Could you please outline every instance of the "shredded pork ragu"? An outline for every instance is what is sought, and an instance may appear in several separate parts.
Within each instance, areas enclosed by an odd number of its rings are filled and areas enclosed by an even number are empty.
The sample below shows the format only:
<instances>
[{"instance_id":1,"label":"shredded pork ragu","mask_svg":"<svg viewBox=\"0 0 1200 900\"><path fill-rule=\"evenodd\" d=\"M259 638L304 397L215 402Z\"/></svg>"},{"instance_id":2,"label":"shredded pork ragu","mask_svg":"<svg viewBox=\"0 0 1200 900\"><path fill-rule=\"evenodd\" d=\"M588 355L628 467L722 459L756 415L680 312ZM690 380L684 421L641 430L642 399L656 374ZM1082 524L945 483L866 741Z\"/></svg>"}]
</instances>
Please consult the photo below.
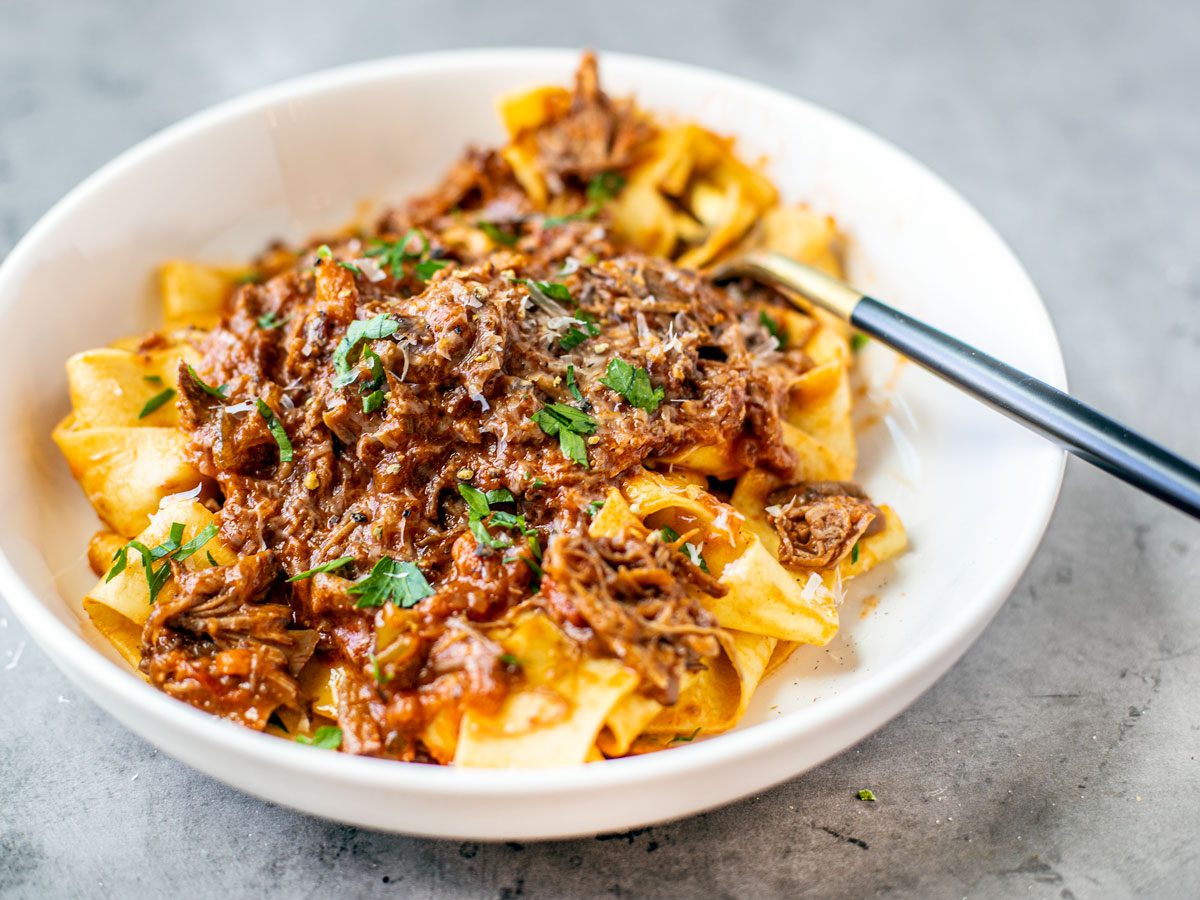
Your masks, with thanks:
<instances>
[{"instance_id":1,"label":"shredded pork ragu","mask_svg":"<svg viewBox=\"0 0 1200 900\"><path fill-rule=\"evenodd\" d=\"M715 624L695 600L694 589L718 595L724 588L659 538L589 538L590 507L634 467L700 445L726 445L738 461L789 476L794 460L781 434L780 413L790 382L812 364L799 350L780 352L761 321L738 297L666 262L627 249L609 232L603 207L589 211L588 180L630 164L634 145L653 128L627 102L610 100L597 87L594 60L587 58L569 111L536 135L552 193L568 197L577 219L550 223L534 209L502 158L487 151L471 151L436 190L389 214L367 234L329 239L295 255L276 247L259 260L264 281L237 288L227 315L204 341L198 374L209 386L227 385L220 398L181 371L179 403L194 465L220 487L220 534L244 560L179 578L179 597L153 614L144 636L144 668L158 685L190 703L261 729L276 705L304 710L295 675L313 650L349 667L350 681L339 693L343 749L404 759L432 759L417 735L440 709L496 708L517 673L476 627L522 604L543 609L590 652L619 657L643 676L641 691L667 704L675 701L681 673L718 653ZM434 592L411 607L364 607L345 589L383 558L415 564ZM482 492L508 490L513 500L495 500L491 510L524 517L524 529L486 524L496 548L480 545L460 484ZM596 425L578 434L586 466L534 419L550 403L572 407ZM649 410L600 381L614 358L644 370L664 398ZM338 387L335 359L351 324L385 316L395 329L351 348L351 383ZM255 400L263 400L291 442L287 462ZM354 560L336 571L288 584L283 579L344 556ZM375 657L377 630L396 637ZM473 226L482 220L494 238L483 242ZM569 300L535 283L564 286Z\"/></svg>"}]
</instances>

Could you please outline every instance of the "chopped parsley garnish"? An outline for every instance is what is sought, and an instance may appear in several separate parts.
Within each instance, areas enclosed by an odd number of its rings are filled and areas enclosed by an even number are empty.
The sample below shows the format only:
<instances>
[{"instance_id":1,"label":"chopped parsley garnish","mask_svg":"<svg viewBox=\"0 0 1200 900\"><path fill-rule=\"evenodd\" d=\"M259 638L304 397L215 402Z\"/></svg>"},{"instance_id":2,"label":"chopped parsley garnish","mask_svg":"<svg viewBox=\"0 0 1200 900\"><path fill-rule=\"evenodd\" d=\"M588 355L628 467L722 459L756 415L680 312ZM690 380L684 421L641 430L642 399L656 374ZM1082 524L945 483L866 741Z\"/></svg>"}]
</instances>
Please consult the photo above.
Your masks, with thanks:
<instances>
[{"instance_id":1,"label":"chopped parsley garnish","mask_svg":"<svg viewBox=\"0 0 1200 900\"><path fill-rule=\"evenodd\" d=\"M147 400L139 414L138 419L144 418L150 415L174 397L177 391L169 387Z\"/></svg>"},{"instance_id":2,"label":"chopped parsley garnish","mask_svg":"<svg viewBox=\"0 0 1200 900\"><path fill-rule=\"evenodd\" d=\"M689 736L677 735L670 740L667 744L678 742L690 743L694 740L701 730L698 726Z\"/></svg>"},{"instance_id":3,"label":"chopped parsley garnish","mask_svg":"<svg viewBox=\"0 0 1200 900\"><path fill-rule=\"evenodd\" d=\"M291 314L283 318L279 318L273 310L266 313L257 317L256 322L259 328L263 330L272 330L282 326L292 318Z\"/></svg>"},{"instance_id":4,"label":"chopped parsley garnish","mask_svg":"<svg viewBox=\"0 0 1200 900\"><path fill-rule=\"evenodd\" d=\"M342 740L342 730L336 726L321 726L316 729L311 738L300 734L296 738L295 742L323 749L335 750L340 747Z\"/></svg>"},{"instance_id":5,"label":"chopped parsley garnish","mask_svg":"<svg viewBox=\"0 0 1200 900\"><path fill-rule=\"evenodd\" d=\"M356 376L352 368L358 357L358 346L365 340L381 339L393 334L399 329L399 323L388 314L382 314L366 320L357 319L351 323L333 355L336 374L333 383L335 388L345 387L353 382Z\"/></svg>"},{"instance_id":6,"label":"chopped parsley garnish","mask_svg":"<svg viewBox=\"0 0 1200 900\"><path fill-rule=\"evenodd\" d=\"M364 413L371 413L376 411L384 405L385 399L385 393L381 390L375 390L363 398L363 409Z\"/></svg>"},{"instance_id":7,"label":"chopped parsley garnish","mask_svg":"<svg viewBox=\"0 0 1200 900\"><path fill-rule=\"evenodd\" d=\"M493 549L503 549L512 546L512 539L507 535L502 534L495 538L489 531L487 524L506 529L514 529L523 535L536 535L535 531L527 527L524 515L517 515L501 510L491 510L491 503L506 503L515 502L511 492L506 489L500 489L484 492L477 489L470 485L459 483L458 490L468 507L468 527L478 544ZM489 519L486 525L484 519Z\"/></svg>"},{"instance_id":8,"label":"chopped parsley garnish","mask_svg":"<svg viewBox=\"0 0 1200 900\"><path fill-rule=\"evenodd\" d=\"M707 564L703 557L699 548L690 542L684 542L679 548L681 552L689 558L693 564L700 568L705 573L709 572ZM662 539L668 543L674 543L680 540L681 535L669 526L663 526L660 531Z\"/></svg>"},{"instance_id":9,"label":"chopped parsley garnish","mask_svg":"<svg viewBox=\"0 0 1200 900\"><path fill-rule=\"evenodd\" d=\"M479 220L476 224L478 228L486 234L488 238L497 244L504 246L513 246L519 238L518 234L506 232L500 226L495 223L484 220Z\"/></svg>"},{"instance_id":10,"label":"chopped parsley garnish","mask_svg":"<svg viewBox=\"0 0 1200 900\"><path fill-rule=\"evenodd\" d=\"M155 561L173 558L182 561L193 555L217 534L217 525L211 522L186 543L182 543L185 525L174 521L170 526L167 540L153 548L148 548L143 542L133 539L115 552L112 561L112 565L105 579L106 584L127 569L129 549L136 550L141 557L149 591L149 601L152 605L171 574L170 562L165 560L156 570L153 565Z\"/></svg>"},{"instance_id":11,"label":"chopped parsley garnish","mask_svg":"<svg viewBox=\"0 0 1200 900\"><path fill-rule=\"evenodd\" d=\"M417 261L415 273L421 281L428 281L435 272L449 264L448 261L429 260L430 244L428 239L419 229L413 228L398 240L390 242L375 238L371 242L374 246L365 254L370 257L378 257L384 266L390 269L393 278L398 280L404 277L406 262ZM420 247L415 252L409 249L415 239Z\"/></svg>"},{"instance_id":12,"label":"chopped parsley garnish","mask_svg":"<svg viewBox=\"0 0 1200 900\"><path fill-rule=\"evenodd\" d=\"M427 282L431 280L434 274L450 265L450 261L446 260L437 260L431 259L418 262L414 268L414 272L417 278L423 282Z\"/></svg>"},{"instance_id":13,"label":"chopped parsley garnish","mask_svg":"<svg viewBox=\"0 0 1200 900\"><path fill-rule=\"evenodd\" d=\"M855 332L850 338L850 345L851 351L857 353L869 340L868 336L864 334Z\"/></svg>"},{"instance_id":14,"label":"chopped parsley garnish","mask_svg":"<svg viewBox=\"0 0 1200 900\"><path fill-rule=\"evenodd\" d=\"M322 564L291 577L286 580L289 582L296 582L310 578L319 573L327 573L340 568L354 561L354 556L345 556Z\"/></svg>"},{"instance_id":15,"label":"chopped parsley garnish","mask_svg":"<svg viewBox=\"0 0 1200 900\"><path fill-rule=\"evenodd\" d=\"M379 410L384 404L386 396L383 390L386 380L381 358L369 346L364 346L362 353L363 358L369 363L371 378L360 386L360 393L365 394L362 400L364 413L369 413Z\"/></svg>"},{"instance_id":16,"label":"chopped parsley garnish","mask_svg":"<svg viewBox=\"0 0 1200 900\"><path fill-rule=\"evenodd\" d=\"M199 387L207 393L222 400L228 400L227 393L229 385L225 384L215 387L208 384L202 379L190 364L185 364L188 374Z\"/></svg>"},{"instance_id":17,"label":"chopped parsley garnish","mask_svg":"<svg viewBox=\"0 0 1200 900\"><path fill-rule=\"evenodd\" d=\"M531 488L535 488L544 487L547 483L539 477L536 477L532 482L530 486Z\"/></svg>"},{"instance_id":18,"label":"chopped parsley garnish","mask_svg":"<svg viewBox=\"0 0 1200 900\"><path fill-rule=\"evenodd\" d=\"M381 389L386 381L382 360L369 346L364 346L361 357L368 362L371 378L360 387L360 392L364 393Z\"/></svg>"},{"instance_id":19,"label":"chopped parsley garnish","mask_svg":"<svg viewBox=\"0 0 1200 900\"><path fill-rule=\"evenodd\" d=\"M529 557L522 556L518 557L527 565L534 577L534 584L535 592L540 586L540 582L544 575L544 571L541 566L539 561Z\"/></svg>"},{"instance_id":20,"label":"chopped parsley garnish","mask_svg":"<svg viewBox=\"0 0 1200 900\"><path fill-rule=\"evenodd\" d=\"M182 561L189 558L205 546L217 533L217 526L216 522L211 522L190 540L180 546L174 555L175 559Z\"/></svg>"},{"instance_id":21,"label":"chopped parsley garnish","mask_svg":"<svg viewBox=\"0 0 1200 900\"><path fill-rule=\"evenodd\" d=\"M604 505L605 501L601 500L591 501L588 505L587 510L590 516L594 517L601 511Z\"/></svg>"},{"instance_id":22,"label":"chopped parsley garnish","mask_svg":"<svg viewBox=\"0 0 1200 900\"><path fill-rule=\"evenodd\" d=\"M261 399L256 398L255 403L260 416L265 420L270 433L278 445L280 463L290 462L293 458L293 448L285 429L269 406Z\"/></svg>"},{"instance_id":23,"label":"chopped parsley garnish","mask_svg":"<svg viewBox=\"0 0 1200 900\"><path fill-rule=\"evenodd\" d=\"M487 516L490 512L490 502L487 498L486 494L470 485L459 483L458 491L468 506L470 513L482 517Z\"/></svg>"},{"instance_id":24,"label":"chopped parsley garnish","mask_svg":"<svg viewBox=\"0 0 1200 900\"><path fill-rule=\"evenodd\" d=\"M210 551L206 550L206 556L208 561L212 567L217 567L219 564Z\"/></svg>"},{"instance_id":25,"label":"chopped parsley garnish","mask_svg":"<svg viewBox=\"0 0 1200 900\"><path fill-rule=\"evenodd\" d=\"M626 181L622 175L612 170L592 176L587 186L586 195L589 202L580 212L562 216L550 217L544 220L543 227L548 228L572 221L588 220L595 217L603 207L619 193Z\"/></svg>"},{"instance_id":26,"label":"chopped parsley garnish","mask_svg":"<svg viewBox=\"0 0 1200 900\"><path fill-rule=\"evenodd\" d=\"M248 271L238 276L235 280L235 284L240 285L260 283L263 279L263 274L256 271Z\"/></svg>"},{"instance_id":27,"label":"chopped parsley garnish","mask_svg":"<svg viewBox=\"0 0 1200 900\"><path fill-rule=\"evenodd\" d=\"M559 346L565 350L570 350L583 343L591 337L597 337L601 332L596 317L588 312L582 312L574 319L583 329L572 325L558 341Z\"/></svg>"},{"instance_id":28,"label":"chopped parsley garnish","mask_svg":"<svg viewBox=\"0 0 1200 900\"><path fill-rule=\"evenodd\" d=\"M524 284L532 294L539 294L544 297L553 300L568 303L575 303L568 287L562 283L538 281L534 279L511 279L515 283Z\"/></svg>"},{"instance_id":29,"label":"chopped parsley garnish","mask_svg":"<svg viewBox=\"0 0 1200 900\"><path fill-rule=\"evenodd\" d=\"M498 660L507 665L519 667L523 665L520 659L511 653L504 653L499 655Z\"/></svg>"},{"instance_id":30,"label":"chopped parsley garnish","mask_svg":"<svg viewBox=\"0 0 1200 900\"><path fill-rule=\"evenodd\" d=\"M382 606L386 601L405 608L411 607L421 600L433 594L433 590L418 567L412 562L395 560L384 555L373 567L370 573L348 589L348 593L358 595L357 608Z\"/></svg>"},{"instance_id":31,"label":"chopped parsley garnish","mask_svg":"<svg viewBox=\"0 0 1200 900\"><path fill-rule=\"evenodd\" d=\"M870 789L865 789L857 791L857 798L864 801L876 801L876 797Z\"/></svg>"},{"instance_id":32,"label":"chopped parsley garnish","mask_svg":"<svg viewBox=\"0 0 1200 900\"><path fill-rule=\"evenodd\" d=\"M760 323L771 335L776 341L777 345L777 349L782 350L786 347L786 334L778 322L773 318L768 316L765 311L760 311L760 315L759 319Z\"/></svg>"},{"instance_id":33,"label":"chopped parsley garnish","mask_svg":"<svg viewBox=\"0 0 1200 900\"><path fill-rule=\"evenodd\" d=\"M651 384L647 370L643 368L637 368L618 358L613 358L608 364L605 375L600 378L600 382L625 397L630 404L650 412L655 411L664 398L666 392L661 388L656 388Z\"/></svg>"},{"instance_id":34,"label":"chopped parsley garnish","mask_svg":"<svg viewBox=\"0 0 1200 900\"><path fill-rule=\"evenodd\" d=\"M577 401L582 404L584 399L576 382L574 367L573 365L568 365L566 382L568 390Z\"/></svg>"},{"instance_id":35,"label":"chopped parsley garnish","mask_svg":"<svg viewBox=\"0 0 1200 900\"><path fill-rule=\"evenodd\" d=\"M586 192L588 199L594 202L606 202L614 198L625 185L626 179L620 173L613 171L608 171L597 174L590 179Z\"/></svg>"},{"instance_id":36,"label":"chopped parsley garnish","mask_svg":"<svg viewBox=\"0 0 1200 900\"><path fill-rule=\"evenodd\" d=\"M330 248L327 244L322 244L315 251L317 256L324 261L334 261L337 265L350 271L355 274L361 275L361 269L355 264L350 262L339 260L334 260L332 256L332 252Z\"/></svg>"},{"instance_id":37,"label":"chopped parsley garnish","mask_svg":"<svg viewBox=\"0 0 1200 900\"><path fill-rule=\"evenodd\" d=\"M369 657L372 664L372 673L377 683L381 684L385 684L391 680L394 676L390 674L383 673L380 668L378 660L375 654L371 653Z\"/></svg>"},{"instance_id":38,"label":"chopped parsley garnish","mask_svg":"<svg viewBox=\"0 0 1200 900\"><path fill-rule=\"evenodd\" d=\"M163 380L161 376L150 374L152 375L143 375L142 377L144 381L155 384L162 384Z\"/></svg>"},{"instance_id":39,"label":"chopped parsley garnish","mask_svg":"<svg viewBox=\"0 0 1200 900\"><path fill-rule=\"evenodd\" d=\"M852 564L857 564L859 557L859 542L856 541L852 548L851 555L851 560Z\"/></svg>"},{"instance_id":40,"label":"chopped parsley garnish","mask_svg":"<svg viewBox=\"0 0 1200 900\"><path fill-rule=\"evenodd\" d=\"M559 403L549 403L535 413L531 418L548 436L559 438L560 448L566 456L586 468L590 468L585 441L582 436L594 433L598 426L598 422L590 416L572 407Z\"/></svg>"},{"instance_id":41,"label":"chopped parsley garnish","mask_svg":"<svg viewBox=\"0 0 1200 900\"><path fill-rule=\"evenodd\" d=\"M468 526L478 545L494 549L504 549L512 546L512 539L502 534L498 537L492 536L482 518L476 516L473 514L469 517Z\"/></svg>"}]
</instances>

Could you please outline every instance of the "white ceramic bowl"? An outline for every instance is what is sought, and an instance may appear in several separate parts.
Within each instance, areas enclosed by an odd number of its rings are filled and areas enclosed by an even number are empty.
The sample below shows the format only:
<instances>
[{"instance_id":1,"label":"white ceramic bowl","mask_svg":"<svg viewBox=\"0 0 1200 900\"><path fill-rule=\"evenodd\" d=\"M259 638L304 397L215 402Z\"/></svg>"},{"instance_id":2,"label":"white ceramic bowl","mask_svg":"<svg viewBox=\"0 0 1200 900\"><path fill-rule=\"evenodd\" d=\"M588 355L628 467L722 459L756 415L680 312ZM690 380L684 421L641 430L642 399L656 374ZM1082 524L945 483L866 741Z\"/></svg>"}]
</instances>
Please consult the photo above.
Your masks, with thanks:
<instances>
[{"instance_id":1,"label":"white ceramic bowl","mask_svg":"<svg viewBox=\"0 0 1200 900\"><path fill-rule=\"evenodd\" d=\"M806 770L864 737L910 704L958 659L1001 605L1032 555L1054 506L1063 466L1063 454L879 348L867 348L864 367L876 390L895 390L888 414L863 433L862 476L874 496L898 509L910 529L911 551L849 594L840 635L829 648L805 648L761 688L743 724L728 734L638 758L550 770L458 770L359 758L294 745L225 723L160 694L129 672L81 614L78 599L93 581L82 552L97 522L48 435L68 406L63 362L69 354L158 323L154 267L168 256L227 261L246 258L273 236L296 240L348 220L361 200L394 201L433 182L468 143L502 140L492 103L504 91L570 79L578 53L558 50L477 50L399 58L334 70L254 93L188 119L135 147L80 185L36 224L0 268L0 439L5 463L0 483L0 589L32 636L63 672L115 717L171 755L244 791L318 815L375 828L463 839L549 838L616 830L690 814L749 794ZM850 237L849 266L857 285L1061 387L1065 376L1051 324L1030 281L1000 239L958 195L903 153L836 116L790 96L725 75L664 61L606 54L601 61L603 83L614 94L635 93L644 107L737 136L743 154L764 155L784 197L833 213ZM880 598L869 616L863 596Z\"/></svg>"}]
</instances>

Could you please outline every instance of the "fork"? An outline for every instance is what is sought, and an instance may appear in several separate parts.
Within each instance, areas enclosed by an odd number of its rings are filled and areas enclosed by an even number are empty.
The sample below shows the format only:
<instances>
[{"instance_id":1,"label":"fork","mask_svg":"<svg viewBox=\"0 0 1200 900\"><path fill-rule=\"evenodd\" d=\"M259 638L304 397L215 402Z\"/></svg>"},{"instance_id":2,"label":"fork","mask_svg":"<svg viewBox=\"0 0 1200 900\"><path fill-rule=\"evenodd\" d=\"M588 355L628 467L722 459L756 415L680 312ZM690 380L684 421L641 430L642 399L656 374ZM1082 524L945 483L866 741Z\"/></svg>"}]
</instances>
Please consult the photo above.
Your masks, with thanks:
<instances>
[{"instance_id":1,"label":"fork","mask_svg":"<svg viewBox=\"0 0 1200 900\"><path fill-rule=\"evenodd\" d=\"M747 252L718 265L710 275L717 282L741 276L784 289L783 295L801 311L810 311L807 301L840 318L861 333L879 341L938 376L1093 465L1196 518L1200 518L1200 468L1065 393L869 296L818 270L777 253L759 250Z\"/></svg>"}]
</instances>

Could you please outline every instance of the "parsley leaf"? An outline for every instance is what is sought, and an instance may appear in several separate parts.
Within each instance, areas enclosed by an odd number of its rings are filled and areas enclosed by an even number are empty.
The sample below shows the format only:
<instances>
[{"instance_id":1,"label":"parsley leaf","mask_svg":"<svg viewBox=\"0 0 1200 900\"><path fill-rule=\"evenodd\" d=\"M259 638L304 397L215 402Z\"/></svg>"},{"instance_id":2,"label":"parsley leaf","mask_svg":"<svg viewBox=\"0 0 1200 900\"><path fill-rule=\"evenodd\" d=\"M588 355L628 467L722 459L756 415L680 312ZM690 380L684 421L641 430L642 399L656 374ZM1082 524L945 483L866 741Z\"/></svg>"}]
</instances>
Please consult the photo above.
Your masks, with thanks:
<instances>
[{"instance_id":1,"label":"parsley leaf","mask_svg":"<svg viewBox=\"0 0 1200 900\"><path fill-rule=\"evenodd\" d=\"M128 562L127 556L131 545L127 544L117 550L112 557L112 564L109 571L106 576L105 583L109 582L126 569Z\"/></svg>"},{"instance_id":2,"label":"parsley leaf","mask_svg":"<svg viewBox=\"0 0 1200 900\"><path fill-rule=\"evenodd\" d=\"M327 573L340 568L354 561L354 556L345 556L327 562L288 578L287 582L295 582L307 579L319 573Z\"/></svg>"},{"instance_id":3,"label":"parsley leaf","mask_svg":"<svg viewBox=\"0 0 1200 900\"><path fill-rule=\"evenodd\" d=\"M186 370L195 383L207 393L222 400L228 400L227 394L228 384L224 384L217 387L211 386L204 382L195 370L190 364L185 364Z\"/></svg>"},{"instance_id":4,"label":"parsley leaf","mask_svg":"<svg viewBox=\"0 0 1200 900\"><path fill-rule=\"evenodd\" d=\"M150 383L157 384L162 384L163 380L161 376L150 374L152 375L143 375L142 379Z\"/></svg>"},{"instance_id":5,"label":"parsley leaf","mask_svg":"<svg viewBox=\"0 0 1200 900\"><path fill-rule=\"evenodd\" d=\"M559 346L565 350L570 350L581 344L590 338L600 335L601 331L598 325L598 321L595 316L587 312L583 312L575 319L582 327L582 331L579 327L572 326L558 341Z\"/></svg>"},{"instance_id":6,"label":"parsley leaf","mask_svg":"<svg viewBox=\"0 0 1200 900\"><path fill-rule=\"evenodd\" d=\"M316 729L311 738L300 734L296 738L297 743L303 744L323 749L335 750L340 747L342 740L342 732L340 728L335 726L321 726Z\"/></svg>"},{"instance_id":7,"label":"parsley leaf","mask_svg":"<svg viewBox=\"0 0 1200 900\"><path fill-rule=\"evenodd\" d=\"M386 398L383 390L376 390L363 398L363 409L364 413L371 413L381 408L384 404Z\"/></svg>"},{"instance_id":8,"label":"parsley leaf","mask_svg":"<svg viewBox=\"0 0 1200 900\"><path fill-rule=\"evenodd\" d=\"M174 397L177 391L169 387L150 398L145 404L139 414L138 419L144 418L150 415Z\"/></svg>"},{"instance_id":9,"label":"parsley leaf","mask_svg":"<svg viewBox=\"0 0 1200 900\"><path fill-rule=\"evenodd\" d=\"M590 416L572 407L559 403L551 403L536 412L531 418L548 436L559 438L560 448L566 456L586 468L591 468L587 456L586 443L581 435L594 433L599 423Z\"/></svg>"},{"instance_id":10,"label":"parsley leaf","mask_svg":"<svg viewBox=\"0 0 1200 900\"><path fill-rule=\"evenodd\" d=\"M620 173L613 171L606 171L593 176L590 180L586 190L587 198L592 201L606 202L614 198L625 185L626 180Z\"/></svg>"},{"instance_id":11,"label":"parsley leaf","mask_svg":"<svg viewBox=\"0 0 1200 900\"><path fill-rule=\"evenodd\" d=\"M768 316L765 311L760 311L759 322L771 335L776 341L778 350L783 350L786 345L786 334L778 322L774 319Z\"/></svg>"},{"instance_id":12,"label":"parsley leaf","mask_svg":"<svg viewBox=\"0 0 1200 900\"><path fill-rule=\"evenodd\" d=\"M394 678L394 674L386 674L381 671L378 660L375 654L371 653L369 656L372 664L372 670L374 678L378 684L385 684Z\"/></svg>"},{"instance_id":13,"label":"parsley leaf","mask_svg":"<svg viewBox=\"0 0 1200 900\"><path fill-rule=\"evenodd\" d=\"M482 231L495 243L504 246L514 246L519 238L519 234L509 233L500 228L498 224L483 220L479 220L476 224L478 228Z\"/></svg>"},{"instance_id":14,"label":"parsley leaf","mask_svg":"<svg viewBox=\"0 0 1200 900\"><path fill-rule=\"evenodd\" d=\"M637 368L618 358L613 358L608 364L605 376L599 378L600 382L625 397L630 404L650 412L655 411L665 397L663 388L653 388L647 370L643 368Z\"/></svg>"},{"instance_id":15,"label":"parsley leaf","mask_svg":"<svg viewBox=\"0 0 1200 900\"><path fill-rule=\"evenodd\" d=\"M510 653L503 653L498 656L498 661L507 665L519 667L523 665L521 659Z\"/></svg>"},{"instance_id":16,"label":"parsley leaf","mask_svg":"<svg viewBox=\"0 0 1200 900\"><path fill-rule=\"evenodd\" d=\"M864 334L856 332L850 337L850 345L851 351L857 353L869 340L868 336Z\"/></svg>"},{"instance_id":17,"label":"parsley leaf","mask_svg":"<svg viewBox=\"0 0 1200 900\"><path fill-rule=\"evenodd\" d=\"M291 314L281 319L277 315L273 310L257 317L256 322L259 328L263 330L272 330L280 327L286 323L292 318Z\"/></svg>"},{"instance_id":18,"label":"parsley leaf","mask_svg":"<svg viewBox=\"0 0 1200 900\"><path fill-rule=\"evenodd\" d=\"M169 529L167 540L151 549L137 539L131 540L114 554L112 566L106 576L105 583L109 582L127 569L129 549L137 550L141 558L149 591L149 603L154 604L162 588L171 576L170 557L182 562L202 549L217 533L217 525L212 521L187 542L183 544L184 523L173 522ZM159 560L166 560L157 569L153 564ZM209 552L208 559L214 565L218 565Z\"/></svg>"},{"instance_id":19,"label":"parsley leaf","mask_svg":"<svg viewBox=\"0 0 1200 900\"><path fill-rule=\"evenodd\" d=\"M394 279L398 280L404 277L404 266L407 261L420 259L430 250L430 242L419 229L412 228L398 240L389 242L381 239L374 239L370 242L374 245L365 255L381 258L384 265L390 269ZM419 242L420 249L413 253L408 248L414 239Z\"/></svg>"},{"instance_id":20,"label":"parsley leaf","mask_svg":"<svg viewBox=\"0 0 1200 900\"><path fill-rule=\"evenodd\" d=\"M490 502L485 493L465 483L459 483L458 491L467 504L471 514L481 517L487 516L490 511Z\"/></svg>"},{"instance_id":21,"label":"parsley leaf","mask_svg":"<svg viewBox=\"0 0 1200 900\"><path fill-rule=\"evenodd\" d=\"M291 462L293 458L293 448L285 429L269 406L261 399L256 398L255 402L258 412L266 422L269 431L279 447L279 463Z\"/></svg>"},{"instance_id":22,"label":"parsley leaf","mask_svg":"<svg viewBox=\"0 0 1200 900\"><path fill-rule=\"evenodd\" d=\"M437 260L432 259L418 262L414 268L414 272L417 278L423 282L427 282L431 280L434 274L450 265L450 261L446 260Z\"/></svg>"},{"instance_id":23,"label":"parsley leaf","mask_svg":"<svg viewBox=\"0 0 1200 900\"><path fill-rule=\"evenodd\" d=\"M526 287L534 287L550 298L562 302L573 303L574 301L569 289L566 285L558 282L542 282L529 279L525 279Z\"/></svg>"},{"instance_id":24,"label":"parsley leaf","mask_svg":"<svg viewBox=\"0 0 1200 900\"><path fill-rule=\"evenodd\" d=\"M469 517L468 526L478 545L488 547L492 549L503 549L512 546L512 539L502 534L498 537L493 537L487 529L482 518L473 514Z\"/></svg>"},{"instance_id":25,"label":"parsley leaf","mask_svg":"<svg viewBox=\"0 0 1200 900\"><path fill-rule=\"evenodd\" d=\"M217 567L219 564L210 551L206 550L205 552L208 561L212 567Z\"/></svg>"},{"instance_id":26,"label":"parsley leaf","mask_svg":"<svg viewBox=\"0 0 1200 900\"><path fill-rule=\"evenodd\" d=\"M515 502L511 492L506 489L499 489L483 492L467 484L459 484L458 489L469 509L468 526L479 545L495 549L503 549L512 545L512 539L505 535L493 537L483 520L488 517L491 524L500 528L515 529L524 535L535 534L532 529L527 528L524 516L501 510L491 510L491 504Z\"/></svg>"},{"instance_id":27,"label":"parsley leaf","mask_svg":"<svg viewBox=\"0 0 1200 900\"><path fill-rule=\"evenodd\" d=\"M591 434L595 432L599 424L596 419L585 413L570 406L559 403L549 403L536 413L534 418L547 434L553 436L558 432L549 430L543 422L538 420L539 416L552 418L557 422L580 434Z\"/></svg>"},{"instance_id":28,"label":"parsley leaf","mask_svg":"<svg viewBox=\"0 0 1200 900\"><path fill-rule=\"evenodd\" d=\"M685 542L680 545L679 550L690 559L692 563L706 573L710 572L699 548L690 542ZM674 543L680 540L681 535L669 526L663 526L660 530L661 538L668 543Z\"/></svg>"},{"instance_id":29,"label":"parsley leaf","mask_svg":"<svg viewBox=\"0 0 1200 900\"><path fill-rule=\"evenodd\" d=\"M205 546L217 533L217 526L216 522L211 522L190 540L179 547L174 558L180 561L186 560Z\"/></svg>"},{"instance_id":30,"label":"parsley leaf","mask_svg":"<svg viewBox=\"0 0 1200 900\"><path fill-rule=\"evenodd\" d=\"M373 567L370 573L348 589L348 593L360 596L355 607L378 607L388 602L407 608L434 593L420 569L412 562L395 560L384 555Z\"/></svg>"},{"instance_id":31,"label":"parsley leaf","mask_svg":"<svg viewBox=\"0 0 1200 900\"><path fill-rule=\"evenodd\" d=\"M385 338L395 333L399 327L399 322L387 314L382 314L366 320L357 319L351 323L336 350L333 358L336 374L333 383L335 388L345 387L354 381L356 376L352 368L357 358L357 350L360 343L365 340Z\"/></svg>"},{"instance_id":32,"label":"parsley leaf","mask_svg":"<svg viewBox=\"0 0 1200 900\"><path fill-rule=\"evenodd\" d=\"M859 557L859 543L857 540L853 547L851 553L851 564L857 564Z\"/></svg>"},{"instance_id":33,"label":"parsley leaf","mask_svg":"<svg viewBox=\"0 0 1200 900\"><path fill-rule=\"evenodd\" d=\"M567 374L567 388L572 395L578 402L582 404L584 400L575 379L574 365L568 365Z\"/></svg>"},{"instance_id":34,"label":"parsley leaf","mask_svg":"<svg viewBox=\"0 0 1200 900\"><path fill-rule=\"evenodd\" d=\"M590 516L594 517L601 511L604 505L605 501L601 500L594 501L591 501L588 505L587 510Z\"/></svg>"},{"instance_id":35,"label":"parsley leaf","mask_svg":"<svg viewBox=\"0 0 1200 900\"><path fill-rule=\"evenodd\" d=\"M592 219L598 214L605 204L614 198L625 185L626 180L620 173L613 171L598 173L590 179L586 189L586 196L589 202L581 211L571 214L546 218L543 222L543 228L554 227L568 222Z\"/></svg>"}]
</instances>

